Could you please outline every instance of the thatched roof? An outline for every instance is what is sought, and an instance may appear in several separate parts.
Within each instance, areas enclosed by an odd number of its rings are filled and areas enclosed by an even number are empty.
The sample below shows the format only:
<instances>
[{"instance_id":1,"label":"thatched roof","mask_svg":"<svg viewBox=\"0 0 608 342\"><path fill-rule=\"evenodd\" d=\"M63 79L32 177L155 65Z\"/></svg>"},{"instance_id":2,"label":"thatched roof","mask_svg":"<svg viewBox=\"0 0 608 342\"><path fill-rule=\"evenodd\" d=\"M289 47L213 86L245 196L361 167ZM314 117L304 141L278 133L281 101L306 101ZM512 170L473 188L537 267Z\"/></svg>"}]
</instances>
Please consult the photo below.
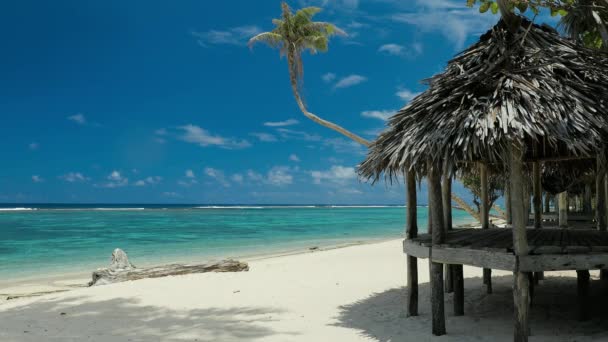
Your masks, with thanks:
<instances>
[{"instance_id":1,"label":"thatched roof","mask_svg":"<svg viewBox=\"0 0 608 342\"><path fill-rule=\"evenodd\" d=\"M406 167L422 169L429 158L452 166L459 162L482 161L501 164L507 155L508 149L513 141L523 141L527 147L526 158L591 157L597 154L608 140L608 54L581 47L562 37L551 27L535 25L524 19L517 35L509 32L501 21L481 37L480 41L450 60L445 71L427 80L429 88L391 118L386 129L370 147L367 157L359 167L359 173L365 178L377 180L383 173L390 178L400 175Z\"/></svg>"}]
</instances>

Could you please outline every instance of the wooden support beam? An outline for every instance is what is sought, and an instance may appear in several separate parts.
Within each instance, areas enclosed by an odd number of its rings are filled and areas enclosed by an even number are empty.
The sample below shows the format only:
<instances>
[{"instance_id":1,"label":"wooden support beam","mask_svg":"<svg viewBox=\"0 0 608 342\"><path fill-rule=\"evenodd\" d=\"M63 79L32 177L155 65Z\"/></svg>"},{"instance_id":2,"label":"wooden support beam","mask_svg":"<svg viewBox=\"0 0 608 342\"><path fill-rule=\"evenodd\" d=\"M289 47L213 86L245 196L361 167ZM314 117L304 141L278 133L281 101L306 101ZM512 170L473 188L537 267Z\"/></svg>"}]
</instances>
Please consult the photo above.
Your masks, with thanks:
<instances>
[{"instance_id":1,"label":"wooden support beam","mask_svg":"<svg viewBox=\"0 0 608 342\"><path fill-rule=\"evenodd\" d=\"M453 229L452 224L452 207L451 203L452 184L452 180L448 170L446 168L443 173L442 182L442 202L443 206L444 226L445 230L449 231Z\"/></svg>"},{"instance_id":2,"label":"wooden support beam","mask_svg":"<svg viewBox=\"0 0 608 342\"><path fill-rule=\"evenodd\" d=\"M568 211L569 207L568 202L568 193L569 192L565 191L563 192L558 194L559 208L559 214L558 219L560 228L567 228L568 226Z\"/></svg>"},{"instance_id":3,"label":"wooden support beam","mask_svg":"<svg viewBox=\"0 0 608 342\"><path fill-rule=\"evenodd\" d=\"M590 274L588 270L578 270L577 273L577 288L579 308L579 321L585 321L589 319L589 294L590 278Z\"/></svg>"},{"instance_id":4,"label":"wooden support beam","mask_svg":"<svg viewBox=\"0 0 608 342\"><path fill-rule=\"evenodd\" d=\"M546 214L550 213L550 200L551 198L549 193L547 192L545 192L544 201L544 208L543 212Z\"/></svg>"},{"instance_id":5,"label":"wooden support beam","mask_svg":"<svg viewBox=\"0 0 608 342\"><path fill-rule=\"evenodd\" d=\"M583 195L583 212L588 215L590 215L593 210L592 208L591 210L591 184L587 183L586 185L585 183L585 192Z\"/></svg>"},{"instance_id":6,"label":"wooden support beam","mask_svg":"<svg viewBox=\"0 0 608 342\"><path fill-rule=\"evenodd\" d=\"M508 180L505 185L505 193L504 198L505 202L506 214L506 221L508 225L512 224L511 203L510 188Z\"/></svg>"},{"instance_id":7,"label":"wooden support beam","mask_svg":"<svg viewBox=\"0 0 608 342\"><path fill-rule=\"evenodd\" d=\"M454 316L464 316L464 284L463 269L463 265L451 265L453 274L454 294L453 302L454 306Z\"/></svg>"},{"instance_id":8,"label":"wooden support beam","mask_svg":"<svg viewBox=\"0 0 608 342\"><path fill-rule=\"evenodd\" d=\"M419 296L418 277L418 260L415 256L407 255L407 290L408 288L407 297L407 316L418 316L418 300Z\"/></svg>"},{"instance_id":9,"label":"wooden support beam","mask_svg":"<svg viewBox=\"0 0 608 342\"><path fill-rule=\"evenodd\" d=\"M417 206L416 183L416 178L415 171L411 170L406 172L407 203L406 204L407 209L406 220L406 239L412 239L418 237L417 216ZM418 271L417 258L409 255L407 257L407 283L408 291L407 316L418 316L418 298L419 294L418 281Z\"/></svg>"},{"instance_id":10,"label":"wooden support beam","mask_svg":"<svg viewBox=\"0 0 608 342\"><path fill-rule=\"evenodd\" d=\"M542 197L541 174L541 163L537 161L533 163L533 194L534 216L534 228L538 229L542 228ZM532 287L539 284L541 279L544 279L544 275L542 272L538 272L533 275L531 285L532 283Z\"/></svg>"},{"instance_id":11,"label":"wooden support beam","mask_svg":"<svg viewBox=\"0 0 608 342\"><path fill-rule=\"evenodd\" d=\"M606 165L606 157L600 154L597 158L596 183L596 194L597 198L596 207L596 212L597 226L598 230L605 231L607 227L606 208L606 194L605 187Z\"/></svg>"},{"instance_id":12,"label":"wooden support beam","mask_svg":"<svg viewBox=\"0 0 608 342\"><path fill-rule=\"evenodd\" d=\"M513 233L513 245L516 256L526 256L529 252L526 231L526 224L529 218L525 216L524 199L524 187L523 162L524 146L518 143L513 143L511 147L510 156L511 167L510 172L511 201L512 205ZM514 274L514 283L513 290L515 314L514 331L514 342L527 342L529 333L528 325L529 323L529 276L525 273L516 271Z\"/></svg>"},{"instance_id":13,"label":"wooden support beam","mask_svg":"<svg viewBox=\"0 0 608 342\"><path fill-rule=\"evenodd\" d=\"M430 200L432 223L432 245L435 246L442 244L445 239L445 234L443 212L441 184L441 171L438 165L429 160L427 165L428 179L428 188ZM443 264L430 261L430 268L431 301L432 309L432 331L433 335L440 336L446 334L445 320L444 293ZM432 256L432 248L431 250L431 258Z\"/></svg>"},{"instance_id":14,"label":"wooden support beam","mask_svg":"<svg viewBox=\"0 0 608 342\"><path fill-rule=\"evenodd\" d=\"M442 201L443 207L444 225L444 229L448 231L452 230L452 208L451 204L452 180L448 168L444 168L442 178ZM453 291L452 265L445 265L444 274L445 272L445 293L452 293Z\"/></svg>"},{"instance_id":15,"label":"wooden support beam","mask_svg":"<svg viewBox=\"0 0 608 342\"><path fill-rule=\"evenodd\" d=\"M533 194L534 216L534 228L542 228L542 199L541 176L541 167L540 162L533 162Z\"/></svg>"},{"instance_id":16,"label":"wooden support beam","mask_svg":"<svg viewBox=\"0 0 608 342\"><path fill-rule=\"evenodd\" d=\"M480 206L481 214L481 229L489 229L490 224L489 221L489 194L488 173L488 169L486 163L480 163L479 167L481 186ZM483 269L483 282L486 286L487 293L490 294L492 293L491 275L491 269Z\"/></svg>"},{"instance_id":17,"label":"wooden support beam","mask_svg":"<svg viewBox=\"0 0 608 342\"><path fill-rule=\"evenodd\" d=\"M481 186L480 206L481 214L481 229L489 229L489 195L488 174L487 165L483 163L479 163L479 167Z\"/></svg>"}]
</instances>

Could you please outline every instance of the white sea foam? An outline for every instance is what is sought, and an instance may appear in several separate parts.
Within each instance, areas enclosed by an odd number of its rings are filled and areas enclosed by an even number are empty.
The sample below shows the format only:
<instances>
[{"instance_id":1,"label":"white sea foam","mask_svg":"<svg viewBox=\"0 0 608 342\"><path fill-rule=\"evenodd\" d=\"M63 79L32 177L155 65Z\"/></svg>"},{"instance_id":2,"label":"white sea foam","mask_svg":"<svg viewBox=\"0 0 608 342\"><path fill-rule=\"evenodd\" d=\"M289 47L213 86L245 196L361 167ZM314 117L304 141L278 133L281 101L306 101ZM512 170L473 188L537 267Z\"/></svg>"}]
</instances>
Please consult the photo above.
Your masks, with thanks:
<instances>
[{"instance_id":1,"label":"white sea foam","mask_svg":"<svg viewBox=\"0 0 608 342\"><path fill-rule=\"evenodd\" d=\"M398 208L403 207L405 206L401 206L381 205L342 205L344 206L338 205L333 205L328 207L333 208Z\"/></svg>"},{"instance_id":2,"label":"white sea foam","mask_svg":"<svg viewBox=\"0 0 608 342\"><path fill-rule=\"evenodd\" d=\"M27 211L38 210L38 208L29 208L21 207L18 207L14 208L0 208L0 211Z\"/></svg>"},{"instance_id":3,"label":"white sea foam","mask_svg":"<svg viewBox=\"0 0 608 342\"><path fill-rule=\"evenodd\" d=\"M196 207L193 208L197 209L263 209L266 207L260 206L200 206Z\"/></svg>"}]
</instances>

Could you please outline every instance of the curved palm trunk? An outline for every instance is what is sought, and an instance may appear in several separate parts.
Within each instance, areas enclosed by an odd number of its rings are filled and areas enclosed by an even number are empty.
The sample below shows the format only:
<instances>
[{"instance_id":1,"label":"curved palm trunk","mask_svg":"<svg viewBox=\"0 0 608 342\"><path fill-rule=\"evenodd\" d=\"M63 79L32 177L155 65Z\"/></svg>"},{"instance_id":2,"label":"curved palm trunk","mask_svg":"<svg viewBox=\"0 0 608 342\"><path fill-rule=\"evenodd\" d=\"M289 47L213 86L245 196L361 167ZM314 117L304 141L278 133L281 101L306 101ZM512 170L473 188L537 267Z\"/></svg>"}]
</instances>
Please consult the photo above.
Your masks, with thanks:
<instances>
[{"instance_id":1,"label":"curved palm trunk","mask_svg":"<svg viewBox=\"0 0 608 342\"><path fill-rule=\"evenodd\" d=\"M299 93L298 82L297 78L294 72L294 68L297 68L295 52L290 49L288 53L288 59L290 79L292 90L296 101L300 109L305 116L311 120L323 126L331 129L363 145L367 147L371 146L371 142L353 133L338 125L323 119L308 111Z\"/></svg>"},{"instance_id":2,"label":"curved palm trunk","mask_svg":"<svg viewBox=\"0 0 608 342\"><path fill-rule=\"evenodd\" d=\"M452 199L464 210L475 219L479 222L481 222L481 219L480 214L467 204L463 199L456 195L456 194L452 193Z\"/></svg>"}]
</instances>

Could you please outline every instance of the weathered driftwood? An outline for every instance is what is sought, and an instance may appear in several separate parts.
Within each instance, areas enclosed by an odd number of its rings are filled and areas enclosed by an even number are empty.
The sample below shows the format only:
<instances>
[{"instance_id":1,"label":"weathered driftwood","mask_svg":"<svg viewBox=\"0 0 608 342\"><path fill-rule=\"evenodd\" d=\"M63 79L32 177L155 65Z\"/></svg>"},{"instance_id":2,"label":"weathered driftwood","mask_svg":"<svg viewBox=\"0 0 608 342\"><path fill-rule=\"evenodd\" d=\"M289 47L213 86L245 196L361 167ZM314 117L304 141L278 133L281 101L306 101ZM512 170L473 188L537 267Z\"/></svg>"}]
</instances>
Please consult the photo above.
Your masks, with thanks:
<instances>
[{"instance_id":1,"label":"weathered driftwood","mask_svg":"<svg viewBox=\"0 0 608 342\"><path fill-rule=\"evenodd\" d=\"M240 272L249 270L248 264L231 259L205 264L195 264L191 265L185 264L173 264L158 266L147 268L135 268L129 261L126 254L121 249L116 249L112 255L112 263L110 267L96 270L92 275L92 279L88 285L93 286L150 278L156 278L170 276L211 272Z\"/></svg>"}]
</instances>

